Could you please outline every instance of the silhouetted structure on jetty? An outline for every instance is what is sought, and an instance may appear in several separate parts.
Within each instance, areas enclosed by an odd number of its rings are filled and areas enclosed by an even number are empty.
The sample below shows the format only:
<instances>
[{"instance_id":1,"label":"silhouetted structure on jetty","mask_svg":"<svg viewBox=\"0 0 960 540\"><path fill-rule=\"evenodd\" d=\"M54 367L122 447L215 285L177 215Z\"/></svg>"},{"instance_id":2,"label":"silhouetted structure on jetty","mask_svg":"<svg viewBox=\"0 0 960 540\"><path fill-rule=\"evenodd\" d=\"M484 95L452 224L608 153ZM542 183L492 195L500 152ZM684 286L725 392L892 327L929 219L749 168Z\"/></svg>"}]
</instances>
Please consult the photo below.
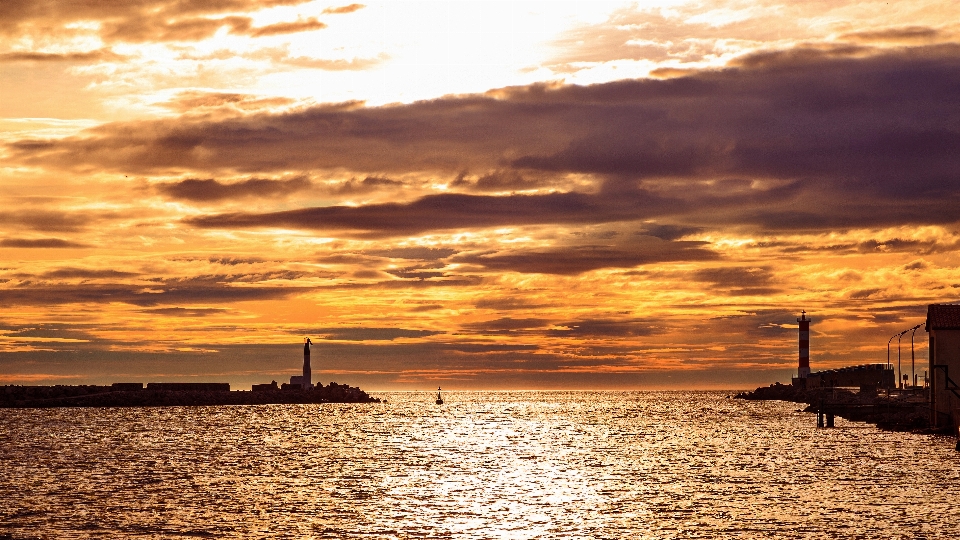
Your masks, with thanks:
<instances>
[{"instance_id":1,"label":"silhouetted structure on jetty","mask_svg":"<svg viewBox=\"0 0 960 540\"><path fill-rule=\"evenodd\" d=\"M799 325L798 334L799 356L797 376L792 378L792 384L784 385L779 383L738 394L737 398L755 400L781 400L808 404L805 411L817 413L817 426L833 428L835 416L855 421L871 422L884 429L899 430L950 432L935 420L936 414L930 412L936 407L918 387L913 387L891 394L897 388L896 373L889 361L885 364L864 364L814 372L810 372L810 321L804 311L797 320ZM943 351L960 351L960 306L945 306L931 305L928 317L928 328L937 328L944 337ZM942 368L941 396L949 392L950 396L940 398L944 410L959 406L960 393L950 390L957 387L946 375L951 370L960 376L960 356ZM934 372L934 335L931 331L931 372ZM920 326L916 326L893 336L898 338ZM881 389L886 390L883 396L877 392ZM954 418L960 418L960 414L954 413ZM853 392L854 388L859 389L859 393Z\"/></svg>"},{"instance_id":2,"label":"silhouetted structure on jetty","mask_svg":"<svg viewBox=\"0 0 960 540\"><path fill-rule=\"evenodd\" d=\"M143 390L144 386L143 383L112 383L111 388L115 391L136 391Z\"/></svg>"},{"instance_id":3,"label":"silhouetted structure on jetty","mask_svg":"<svg viewBox=\"0 0 960 540\"><path fill-rule=\"evenodd\" d=\"M875 393L878 388L890 389L896 387L895 374L891 365L883 364L868 364L811 372L810 363L810 324L813 320L806 317L806 311L801 311L801 317L796 319L798 323L798 367L797 376L792 379L792 385L800 388L809 389L828 387L858 387L864 393Z\"/></svg>"},{"instance_id":4,"label":"silhouetted structure on jetty","mask_svg":"<svg viewBox=\"0 0 960 540\"><path fill-rule=\"evenodd\" d=\"M312 388L311 356L310 348L312 344L310 338L305 338L303 350L303 364L301 376L291 376L289 385L284 383L280 389L289 390L299 389L308 390Z\"/></svg>"},{"instance_id":5,"label":"silhouetted structure on jetty","mask_svg":"<svg viewBox=\"0 0 960 540\"><path fill-rule=\"evenodd\" d=\"M931 376L930 393L930 421L933 426L940 427L950 426L956 429L960 428L960 305L952 304L930 304L928 308L925 329L929 335L929 372Z\"/></svg>"},{"instance_id":6,"label":"silhouetted structure on jetty","mask_svg":"<svg viewBox=\"0 0 960 540\"><path fill-rule=\"evenodd\" d=\"M808 389L839 387L858 387L862 393L875 393L879 389L893 389L896 385L896 375L893 367L880 363L875 364L866 364L826 370L810 373L804 381L804 387Z\"/></svg>"},{"instance_id":7,"label":"silhouetted structure on jetty","mask_svg":"<svg viewBox=\"0 0 960 540\"><path fill-rule=\"evenodd\" d=\"M331 382L328 386L318 385L309 390L283 391L224 391L219 384L206 390L194 389L178 390L150 388L135 390L116 390L109 386L0 386L0 408L100 407L174 406L256 405L271 404L346 403L377 403L381 401L358 388Z\"/></svg>"},{"instance_id":8,"label":"silhouetted structure on jetty","mask_svg":"<svg viewBox=\"0 0 960 540\"><path fill-rule=\"evenodd\" d=\"M115 383L110 386L87 385L71 386L0 386L0 408L100 407L153 406L194 406L329 403L380 403L380 399L371 397L361 389L331 382L328 386L312 384L310 357L311 340L307 337L304 344L303 376L291 377L291 384L285 383L278 388L276 381L266 384L253 385L251 392L231 391L229 383L152 382L144 387L143 383Z\"/></svg>"},{"instance_id":9,"label":"silhouetted structure on jetty","mask_svg":"<svg viewBox=\"0 0 960 540\"><path fill-rule=\"evenodd\" d=\"M736 395L736 399L757 400L777 400L808 404L804 411L818 414L817 425L821 427L833 427L831 417L839 416L848 420L872 423L883 429L894 431L930 431L928 403L922 395L906 394L882 395L857 393L845 388L823 387L809 389L776 383L766 387L762 387L750 392L742 392Z\"/></svg>"},{"instance_id":10,"label":"silhouetted structure on jetty","mask_svg":"<svg viewBox=\"0 0 960 540\"><path fill-rule=\"evenodd\" d=\"M175 383L147 383L147 390L163 391L170 392L230 392L230 383L185 383L177 382Z\"/></svg>"}]
</instances>

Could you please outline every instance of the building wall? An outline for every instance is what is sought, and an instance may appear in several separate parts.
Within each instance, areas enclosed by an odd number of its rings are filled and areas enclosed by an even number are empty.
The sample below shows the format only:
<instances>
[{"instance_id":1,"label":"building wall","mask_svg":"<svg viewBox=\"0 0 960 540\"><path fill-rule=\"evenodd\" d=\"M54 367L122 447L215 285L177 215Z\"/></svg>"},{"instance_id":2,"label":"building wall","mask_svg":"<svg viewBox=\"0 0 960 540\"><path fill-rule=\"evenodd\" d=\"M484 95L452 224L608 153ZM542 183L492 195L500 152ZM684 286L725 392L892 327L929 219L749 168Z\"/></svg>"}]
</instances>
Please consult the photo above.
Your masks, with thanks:
<instances>
[{"instance_id":1,"label":"building wall","mask_svg":"<svg viewBox=\"0 0 960 540\"><path fill-rule=\"evenodd\" d=\"M255 392L274 391L279 389L278 385L275 380L270 383L260 384L253 384L251 390Z\"/></svg>"},{"instance_id":2,"label":"building wall","mask_svg":"<svg viewBox=\"0 0 960 540\"><path fill-rule=\"evenodd\" d=\"M230 383L147 383L147 390L170 391L230 391Z\"/></svg>"},{"instance_id":3,"label":"building wall","mask_svg":"<svg viewBox=\"0 0 960 540\"><path fill-rule=\"evenodd\" d=\"M832 370L828 370L812 373L806 378L806 388L834 387L891 388L895 387L895 374L893 369L886 369L885 364L867 364Z\"/></svg>"},{"instance_id":4,"label":"building wall","mask_svg":"<svg viewBox=\"0 0 960 540\"><path fill-rule=\"evenodd\" d=\"M956 414L960 408L960 399L948 390L945 375L960 385L960 329L930 329L929 334L929 355L930 359L929 370L931 377L931 405L934 416L931 420L941 426L949 417ZM946 374L940 369L934 369L938 366L946 366ZM954 418L955 426L960 418Z\"/></svg>"}]
</instances>

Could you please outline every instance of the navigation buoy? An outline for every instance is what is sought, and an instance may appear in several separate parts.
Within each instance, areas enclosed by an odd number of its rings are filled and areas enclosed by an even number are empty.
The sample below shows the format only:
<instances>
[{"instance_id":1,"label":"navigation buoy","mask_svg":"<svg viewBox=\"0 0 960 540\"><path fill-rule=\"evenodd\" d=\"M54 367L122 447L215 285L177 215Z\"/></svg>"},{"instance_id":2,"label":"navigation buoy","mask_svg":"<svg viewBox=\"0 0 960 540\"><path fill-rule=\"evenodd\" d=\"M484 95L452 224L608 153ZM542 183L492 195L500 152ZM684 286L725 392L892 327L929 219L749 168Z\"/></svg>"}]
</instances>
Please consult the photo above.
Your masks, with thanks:
<instances>
[{"instance_id":1,"label":"navigation buoy","mask_svg":"<svg viewBox=\"0 0 960 540\"><path fill-rule=\"evenodd\" d=\"M436 402L437 405L441 405L443 404L443 400L441 396L440 390L441 390L439 386L437 395Z\"/></svg>"}]
</instances>

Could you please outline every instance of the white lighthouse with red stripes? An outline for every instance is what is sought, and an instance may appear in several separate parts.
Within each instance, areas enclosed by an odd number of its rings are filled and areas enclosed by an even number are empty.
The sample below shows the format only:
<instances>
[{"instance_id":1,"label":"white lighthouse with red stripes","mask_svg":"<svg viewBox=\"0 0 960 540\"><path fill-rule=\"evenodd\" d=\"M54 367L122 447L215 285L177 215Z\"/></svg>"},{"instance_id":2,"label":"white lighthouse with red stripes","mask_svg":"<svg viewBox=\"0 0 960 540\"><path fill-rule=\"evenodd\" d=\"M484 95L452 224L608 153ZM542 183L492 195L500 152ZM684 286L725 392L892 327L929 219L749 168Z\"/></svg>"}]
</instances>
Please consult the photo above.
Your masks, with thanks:
<instances>
[{"instance_id":1,"label":"white lighthouse with red stripes","mask_svg":"<svg viewBox=\"0 0 960 540\"><path fill-rule=\"evenodd\" d=\"M810 319L806 318L805 311L802 311L801 318L797 319L799 326L799 355L798 378L803 379L807 378L810 374L809 357L809 329Z\"/></svg>"}]
</instances>

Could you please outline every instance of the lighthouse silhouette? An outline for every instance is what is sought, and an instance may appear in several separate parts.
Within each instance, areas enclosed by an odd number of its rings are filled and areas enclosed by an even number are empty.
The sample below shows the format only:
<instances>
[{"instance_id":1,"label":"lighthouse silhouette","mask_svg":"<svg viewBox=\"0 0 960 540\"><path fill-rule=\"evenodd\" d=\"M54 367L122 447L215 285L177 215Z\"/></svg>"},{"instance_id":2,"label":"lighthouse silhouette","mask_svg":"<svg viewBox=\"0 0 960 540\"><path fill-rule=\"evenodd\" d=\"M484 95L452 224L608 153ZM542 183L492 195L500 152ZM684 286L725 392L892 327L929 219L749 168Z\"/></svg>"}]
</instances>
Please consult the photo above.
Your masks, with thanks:
<instances>
[{"instance_id":1,"label":"lighthouse silhouette","mask_svg":"<svg viewBox=\"0 0 960 540\"><path fill-rule=\"evenodd\" d=\"M809 327L811 320L807 318L803 310L800 318L798 318L799 327L798 346L799 344L798 373L798 378L805 379L810 375L809 356Z\"/></svg>"},{"instance_id":2,"label":"lighthouse silhouette","mask_svg":"<svg viewBox=\"0 0 960 540\"><path fill-rule=\"evenodd\" d=\"M302 380L303 388L305 389L309 389L313 387L312 382L312 378L310 358L310 347L312 344L310 338L305 338L304 347L304 356Z\"/></svg>"}]
</instances>

